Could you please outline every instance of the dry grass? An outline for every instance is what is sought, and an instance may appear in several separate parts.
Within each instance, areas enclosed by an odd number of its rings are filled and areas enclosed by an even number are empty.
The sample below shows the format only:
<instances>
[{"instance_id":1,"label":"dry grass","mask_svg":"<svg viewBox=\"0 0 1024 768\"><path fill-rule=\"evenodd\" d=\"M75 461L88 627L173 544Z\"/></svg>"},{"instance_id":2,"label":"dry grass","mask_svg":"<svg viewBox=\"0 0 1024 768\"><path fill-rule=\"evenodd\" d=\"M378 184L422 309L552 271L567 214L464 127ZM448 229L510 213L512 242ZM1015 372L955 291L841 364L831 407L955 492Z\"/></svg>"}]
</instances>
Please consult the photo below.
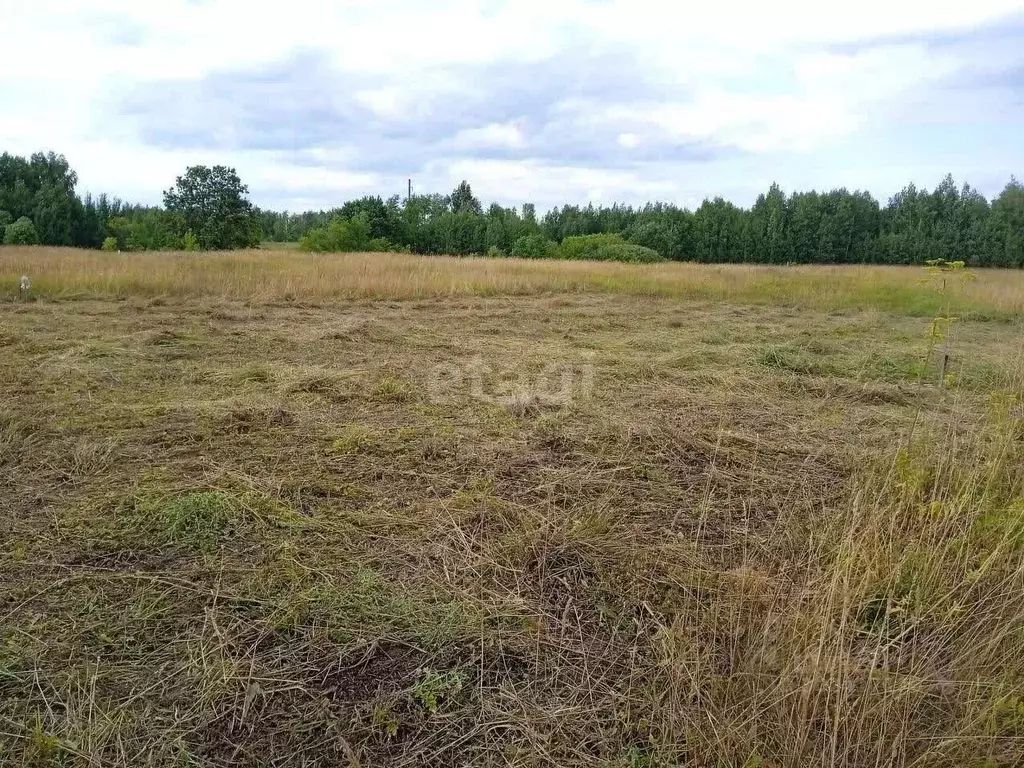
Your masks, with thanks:
<instances>
[{"instance_id":1,"label":"dry grass","mask_svg":"<svg viewBox=\"0 0 1024 768\"><path fill-rule=\"evenodd\" d=\"M792 299L798 310L744 294L761 270L665 266L676 285L716 286L736 303L705 303L631 293L656 270L368 256L325 259L292 255L182 258L122 257L115 275L89 277L86 256L49 251L49 269L34 270L45 292L120 294L128 299L0 304L0 764L42 766L604 766L608 768L1007 767L1024 765L1024 363L1019 322L958 322L946 389L923 364L929 322L902 312L846 309L854 299ZM855 270L795 271L789 297L801 297L804 281L857 286L866 276L909 287L910 273ZM544 395L538 375L570 371L578 387L592 371L591 393L562 404ZM1010 298L978 282L972 300L1015 312ZM33 252L0 250L1 273L19 272ZM515 298L471 296L484 284L501 293L555 293ZM269 304L288 286L303 302ZM370 301L374 293L430 299ZM604 292L574 296L589 280Z\"/></svg>"},{"instance_id":2,"label":"dry grass","mask_svg":"<svg viewBox=\"0 0 1024 768\"><path fill-rule=\"evenodd\" d=\"M107 253L69 249L0 247L0 295L16 296L19 275L26 274L33 278L37 295L48 297L211 297L259 301L373 298L398 300L422 298L567 293L604 293L684 299L795 306L822 309L873 308L917 315L933 315L943 306L935 286L920 268L856 266L777 267L748 265L661 264L642 267L621 264L473 258L421 257L398 254L307 254L278 250L259 250L237 253ZM1024 307L1024 272L1004 270L981 271L974 281L952 288L955 310L987 317L1019 317Z\"/></svg>"}]
</instances>

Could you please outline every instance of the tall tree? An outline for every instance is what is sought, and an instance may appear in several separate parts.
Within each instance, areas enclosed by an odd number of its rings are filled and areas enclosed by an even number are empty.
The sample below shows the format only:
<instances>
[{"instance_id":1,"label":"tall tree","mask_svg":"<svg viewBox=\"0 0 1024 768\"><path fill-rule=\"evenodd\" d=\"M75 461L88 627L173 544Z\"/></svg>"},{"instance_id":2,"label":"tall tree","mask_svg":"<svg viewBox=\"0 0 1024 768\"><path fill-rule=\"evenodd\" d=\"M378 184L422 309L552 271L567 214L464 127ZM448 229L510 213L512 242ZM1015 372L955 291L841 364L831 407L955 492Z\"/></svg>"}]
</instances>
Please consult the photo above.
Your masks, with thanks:
<instances>
[{"instance_id":1,"label":"tall tree","mask_svg":"<svg viewBox=\"0 0 1024 768\"><path fill-rule=\"evenodd\" d=\"M483 209L479 200L474 196L470 184L464 180L455 188L451 196L451 208L454 213L466 213L481 214Z\"/></svg>"},{"instance_id":2,"label":"tall tree","mask_svg":"<svg viewBox=\"0 0 1024 768\"><path fill-rule=\"evenodd\" d=\"M989 233L992 251L992 262L994 266L1024 267L1024 185L1013 177L999 196L993 203L989 220Z\"/></svg>"},{"instance_id":3,"label":"tall tree","mask_svg":"<svg viewBox=\"0 0 1024 768\"><path fill-rule=\"evenodd\" d=\"M242 183L234 169L219 165L214 167L200 166L189 167L184 175L177 177L175 187L164 192L164 203L168 211L180 217L181 236L191 230L203 249L232 249L256 246L261 241L257 213L246 197L249 188Z\"/></svg>"}]
</instances>

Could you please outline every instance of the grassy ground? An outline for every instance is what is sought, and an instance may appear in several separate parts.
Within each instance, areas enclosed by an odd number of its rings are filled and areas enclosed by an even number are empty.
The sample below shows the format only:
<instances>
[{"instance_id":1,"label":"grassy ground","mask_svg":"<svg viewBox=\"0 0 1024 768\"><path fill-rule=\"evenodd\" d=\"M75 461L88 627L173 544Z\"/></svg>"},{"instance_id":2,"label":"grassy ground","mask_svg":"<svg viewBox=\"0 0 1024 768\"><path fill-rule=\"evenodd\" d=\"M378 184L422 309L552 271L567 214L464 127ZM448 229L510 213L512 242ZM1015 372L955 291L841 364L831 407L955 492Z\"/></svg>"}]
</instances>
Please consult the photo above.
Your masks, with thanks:
<instances>
[{"instance_id":1,"label":"grassy ground","mask_svg":"<svg viewBox=\"0 0 1024 768\"><path fill-rule=\"evenodd\" d=\"M353 256L338 261L285 253L162 258L0 249L0 459L0 764L43 766L400 766L465 765L749 768L882 765L1006 768L1024 763L1024 382L1018 275L984 275L949 298L972 312L953 325L949 346L931 339L926 309L946 303L911 270L629 267ZM34 277L39 301L15 302L12 287L22 270Z\"/></svg>"},{"instance_id":2,"label":"grassy ground","mask_svg":"<svg viewBox=\"0 0 1024 768\"><path fill-rule=\"evenodd\" d=\"M870 308L916 315L935 315L945 305L929 276L919 267L836 266L778 267L759 265L705 265L673 263L640 267L628 264L479 258L420 257L401 254L309 254L286 250L259 250L231 253L118 253L50 248L0 247L0 297L16 297L20 275L31 277L37 296L69 298L146 296L231 298L246 301L313 301L366 298L399 300L438 297L533 295L552 293L594 293L671 298L683 300L766 304L829 310ZM983 270L971 281L955 281L948 290L956 312L982 318L1019 318L1024 312L1024 271Z\"/></svg>"}]
</instances>

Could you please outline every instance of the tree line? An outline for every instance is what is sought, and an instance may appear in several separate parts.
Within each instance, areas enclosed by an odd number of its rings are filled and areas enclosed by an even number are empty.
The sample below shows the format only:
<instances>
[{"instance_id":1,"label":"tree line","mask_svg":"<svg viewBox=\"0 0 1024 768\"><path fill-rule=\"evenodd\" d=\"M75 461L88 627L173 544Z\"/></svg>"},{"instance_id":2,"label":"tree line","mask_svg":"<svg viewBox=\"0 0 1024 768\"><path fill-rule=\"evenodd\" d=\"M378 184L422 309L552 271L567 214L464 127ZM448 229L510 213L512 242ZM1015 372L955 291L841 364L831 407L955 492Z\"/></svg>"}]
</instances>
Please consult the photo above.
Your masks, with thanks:
<instances>
[{"instance_id":1,"label":"tree line","mask_svg":"<svg viewBox=\"0 0 1024 768\"><path fill-rule=\"evenodd\" d=\"M77 197L77 176L61 155L39 153L27 158L0 155L0 226L8 243L38 243L124 250L165 249L216 249L250 247L262 241L296 242L309 251L398 250L421 254L485 255L536 258L603 258L633 261L664 259L707 262L920 264L933 259L963 261L972 266L1024 267L1024 186L1014 177L992 201L967 184L958 186L949 175L932 192L911 184L882 204L867 192L840 190L785 193L775 184L748 209L716 196L692 210L669 204L586 206L565 205L540 215L532 204L508 208L495 203L485 209L465 180L448 195L366 196L328 211L295 213L260 210L247 201L248 190L232 168L190 167L164 195L163 207L131 205L105 195Z\"/></svg>"},{"instance_id":2,"label":"tree line","mask_svg":"<svg viewBox=\"0 0 1024 768\"><path fill-rule=\"evenodd\" d=\"M5 244L70 246L111 250L222 249L253 247L261 242L257 210L246 198L248 191L233 169L221 166L188 168L163 195L163 207L135 205L104 195L79 197L76 192L77 176L63 156L52 153L35 153L28 158L3 153L0 157L0 229Z\"/></svg>"}]
</instances>

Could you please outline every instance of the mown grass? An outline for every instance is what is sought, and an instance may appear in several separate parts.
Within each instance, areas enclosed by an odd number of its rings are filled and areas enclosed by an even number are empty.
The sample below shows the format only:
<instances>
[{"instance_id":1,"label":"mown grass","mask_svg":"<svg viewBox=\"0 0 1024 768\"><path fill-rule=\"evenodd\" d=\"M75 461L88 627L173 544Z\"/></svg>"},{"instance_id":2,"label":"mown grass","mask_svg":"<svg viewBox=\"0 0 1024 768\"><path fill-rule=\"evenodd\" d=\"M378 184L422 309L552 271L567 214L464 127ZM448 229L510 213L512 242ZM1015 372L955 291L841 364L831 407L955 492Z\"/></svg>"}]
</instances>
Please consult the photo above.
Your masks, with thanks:
<instances>
[{"instance_id":1,"label":"mown grass","mask_svg":"<svg viewBox=\"0 0 1024 768\"><path fill-rule=\"evenodd\" d=\"M264 302L367 298L376 299L520 295L593 292L695 300L764 304L832 310L871 308L917 316L939 315L948 300L953 311L985 318L1016 318L1024 308L1024 272L1004 270L981 270L973 281L957 281L946 297L919 267L798 266L666 264L642 266L605 263L478 258L421 257L399 254L306 254L280 250L257 250L234 253L109 253L53 248L0 247L0 296L16 297L21 274L32 277L35 295L46 298L105 297L216 297Z\"/></svg>"},{"instance_id":2,"label":"mown grass","mask_svg":"<svg viewBox=\"0 0 1024 768\"><path fill-rule=\"evenodd\" d=\"M1024 366L1020 322L965 317L952 326L946 378L928 356L930 322L914 306L835 310L786 299L717 302L617 292L559 293L549 285L540 296L433 295L420 299L224 297L159 292L103 300L0 302L0 764L44 766L389 766L466 765L733 768L873 767L1012 768L1024 763ZM564 402L541 397L540 377L554 365L556 372L592 366L593 385Z\"/></svg>"}]
</instances>

